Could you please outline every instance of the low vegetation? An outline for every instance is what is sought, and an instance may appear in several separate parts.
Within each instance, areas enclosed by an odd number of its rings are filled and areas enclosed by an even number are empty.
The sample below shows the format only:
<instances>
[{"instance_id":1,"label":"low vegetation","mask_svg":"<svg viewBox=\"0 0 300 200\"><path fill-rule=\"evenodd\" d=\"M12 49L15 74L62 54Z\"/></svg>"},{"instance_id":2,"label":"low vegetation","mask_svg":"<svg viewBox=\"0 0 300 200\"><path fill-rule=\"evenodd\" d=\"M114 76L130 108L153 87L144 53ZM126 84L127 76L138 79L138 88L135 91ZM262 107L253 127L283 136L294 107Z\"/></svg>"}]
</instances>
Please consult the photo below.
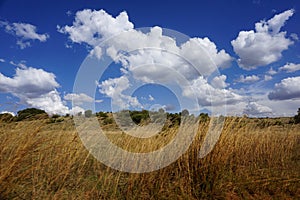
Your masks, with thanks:
<instances>
[{"instance_id":1,"label":"low vegetation","mask_svg":"<svg viewBox=\"0 0 300 200\"><path fill-rule=\"evenodd\" d=\"M19 113L15 117L5 114L0 115L0 199L300 199L300 125L298 119L300 112L293 118L268 118L226 117L222 133L213 151L203 158L199 158L199 153L205 134L209 127L210 119L207 114L200 114L198 132L195 139L187 152L176 161L165 168L150 173L134 174L117 171L106 166L97 161L83 145L74 126L73 116L52 116L45 118L44 113L38 113L34 116L30 115L18 121ZM125 134L119 129L113 117L113 113L100 112L94 114L98 119L100 125L110 140L119 146L130 151L138 152L141 144L145 144L143 150L148 151L157 149L169 143L176 133L180 124L180 116L189 113L165 113L167 117L164 128L159 134L144 141ZM159 116L147 111L134 111L129 113L134 122L142 126ZM85 117L85 112L81 117Z\"/></svg>"}]
</instances>

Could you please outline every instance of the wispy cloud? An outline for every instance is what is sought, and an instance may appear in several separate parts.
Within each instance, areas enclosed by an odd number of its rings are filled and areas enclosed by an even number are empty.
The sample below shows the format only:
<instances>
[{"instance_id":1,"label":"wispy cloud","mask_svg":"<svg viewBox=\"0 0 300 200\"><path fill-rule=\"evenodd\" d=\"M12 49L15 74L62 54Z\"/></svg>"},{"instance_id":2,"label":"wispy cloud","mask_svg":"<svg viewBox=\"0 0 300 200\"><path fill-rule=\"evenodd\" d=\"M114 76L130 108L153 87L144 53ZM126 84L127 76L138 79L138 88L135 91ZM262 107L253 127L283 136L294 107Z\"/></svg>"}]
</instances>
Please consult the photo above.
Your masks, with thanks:
<instances>
[{"instance_id":1,"label":"wispy cloud","mask_svg":"<svg viewBox=\"0 0 300 200\"><path fill-rule=\"evenodd\" d=\"M41 41L39 42L44 42L49 38L49 34L46 33L42 34L37 33L37 29L34 25L26 23L11 23L4 21L0 21L0 26L4 28L6 32L16 37L17 39L17 45L22 49L26 48L31 46L31 41L36 40Z\"/></svg>"}]
</instances>

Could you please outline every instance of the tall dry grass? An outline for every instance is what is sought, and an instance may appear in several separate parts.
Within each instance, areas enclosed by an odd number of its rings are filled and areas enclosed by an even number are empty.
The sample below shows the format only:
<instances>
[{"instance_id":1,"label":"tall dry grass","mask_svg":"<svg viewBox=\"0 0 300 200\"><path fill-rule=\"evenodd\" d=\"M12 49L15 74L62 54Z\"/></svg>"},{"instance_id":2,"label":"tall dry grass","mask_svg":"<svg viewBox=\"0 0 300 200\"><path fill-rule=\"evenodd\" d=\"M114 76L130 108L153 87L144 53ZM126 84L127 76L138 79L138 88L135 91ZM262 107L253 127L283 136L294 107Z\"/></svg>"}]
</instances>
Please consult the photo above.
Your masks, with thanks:
<instances>
[{"instance_id":1,"label":"tall dry grass","mask_svg":"<svg viewBox=\"0 0 300 200\"><path fill-rule=\"evenodd\" d=\"M26 121L7 123L0 123L0 199L274 199L300 199L300 125L287 124L284 120L279 126L270 119L255 119L228 117L225 122L221 136L212 152L202 159L199 158L199 151L210 122L200 122L198 134L187 152L172 164L160 170L148 173L136 174L121 172L107 167L96 160L84 147L75 129L71 119L66 119L62 122L49 124L47 120ZM170 141L176 133L176 128L171 128L147 141L141 146L141 141L124 134L109 132L108 137L112 142L131 151L142 151L146 152L159 148Z\"/></svg>"}]
</instances>

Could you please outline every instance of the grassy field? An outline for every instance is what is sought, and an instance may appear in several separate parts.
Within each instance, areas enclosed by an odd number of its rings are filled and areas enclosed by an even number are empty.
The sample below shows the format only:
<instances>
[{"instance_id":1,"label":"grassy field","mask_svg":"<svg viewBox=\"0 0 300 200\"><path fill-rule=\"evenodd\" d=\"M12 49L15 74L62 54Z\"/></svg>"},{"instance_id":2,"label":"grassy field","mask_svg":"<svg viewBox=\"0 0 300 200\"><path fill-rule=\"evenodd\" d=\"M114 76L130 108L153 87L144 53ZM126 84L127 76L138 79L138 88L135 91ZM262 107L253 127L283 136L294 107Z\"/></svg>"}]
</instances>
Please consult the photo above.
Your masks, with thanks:
<instances>
[{"instance_id":1,"label":"grassy field","mask_svg":"<svg viewBox=\"0 0 300 200\"><path fill-rule=\"evenodd\" d=\"M267 119L255 119L235 117L226 118L223 130L219 140L212 152L202 159L198 156L203 139L209 125L209 121L200 122L197 135L187 152L176 161L165 168L150 173L136 174L122 172L112 169L97 161L84 147L74 127L73 120L69 117L55 122L47 119L13 122L0 122L0 199L300 199L300 125L289 123L289 118ZM107 132L107 136L110 140L123 148L127 148L133 151L142 143L141 139L136 139L120 132L111 125L107 125L103 127ZM154 137L145 141L143 151L150 151L166 144L173 138L177 127L171 127Z\"/></svg>"}]
</instances>

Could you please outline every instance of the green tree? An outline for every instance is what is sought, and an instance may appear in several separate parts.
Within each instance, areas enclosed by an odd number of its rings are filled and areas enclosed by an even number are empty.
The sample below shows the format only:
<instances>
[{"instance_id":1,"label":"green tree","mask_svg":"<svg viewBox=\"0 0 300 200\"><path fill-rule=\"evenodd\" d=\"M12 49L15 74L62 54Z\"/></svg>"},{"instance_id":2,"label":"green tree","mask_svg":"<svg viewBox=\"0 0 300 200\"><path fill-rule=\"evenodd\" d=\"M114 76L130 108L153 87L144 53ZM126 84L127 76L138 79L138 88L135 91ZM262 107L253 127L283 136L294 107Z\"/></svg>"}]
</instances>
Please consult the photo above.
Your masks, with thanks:
<instances>
[{"instance_id":1,"label":"green tree","mask_svg":"<svg viewBox=\"0 0 300 200\"><path fill-rule=\"evenodd\" d=\"M33 118L33 117L38 115L40 116L44 115L42 116L47 116L47 113L43 110L35 108L29 108L22 110L18 111L17 116L17 121L20 121L26 119Z\"/></svg>"},{"instance_id":2,"label":"green tree","mask_svg":"<svg viewBox=\"0 0 300 200\"><path fill-rule=\"evenodd\" d=\"M85 117L89 118L90 117L92 116L92 110L86 110L84 113Z\"/></svg>"}]
</instances>

